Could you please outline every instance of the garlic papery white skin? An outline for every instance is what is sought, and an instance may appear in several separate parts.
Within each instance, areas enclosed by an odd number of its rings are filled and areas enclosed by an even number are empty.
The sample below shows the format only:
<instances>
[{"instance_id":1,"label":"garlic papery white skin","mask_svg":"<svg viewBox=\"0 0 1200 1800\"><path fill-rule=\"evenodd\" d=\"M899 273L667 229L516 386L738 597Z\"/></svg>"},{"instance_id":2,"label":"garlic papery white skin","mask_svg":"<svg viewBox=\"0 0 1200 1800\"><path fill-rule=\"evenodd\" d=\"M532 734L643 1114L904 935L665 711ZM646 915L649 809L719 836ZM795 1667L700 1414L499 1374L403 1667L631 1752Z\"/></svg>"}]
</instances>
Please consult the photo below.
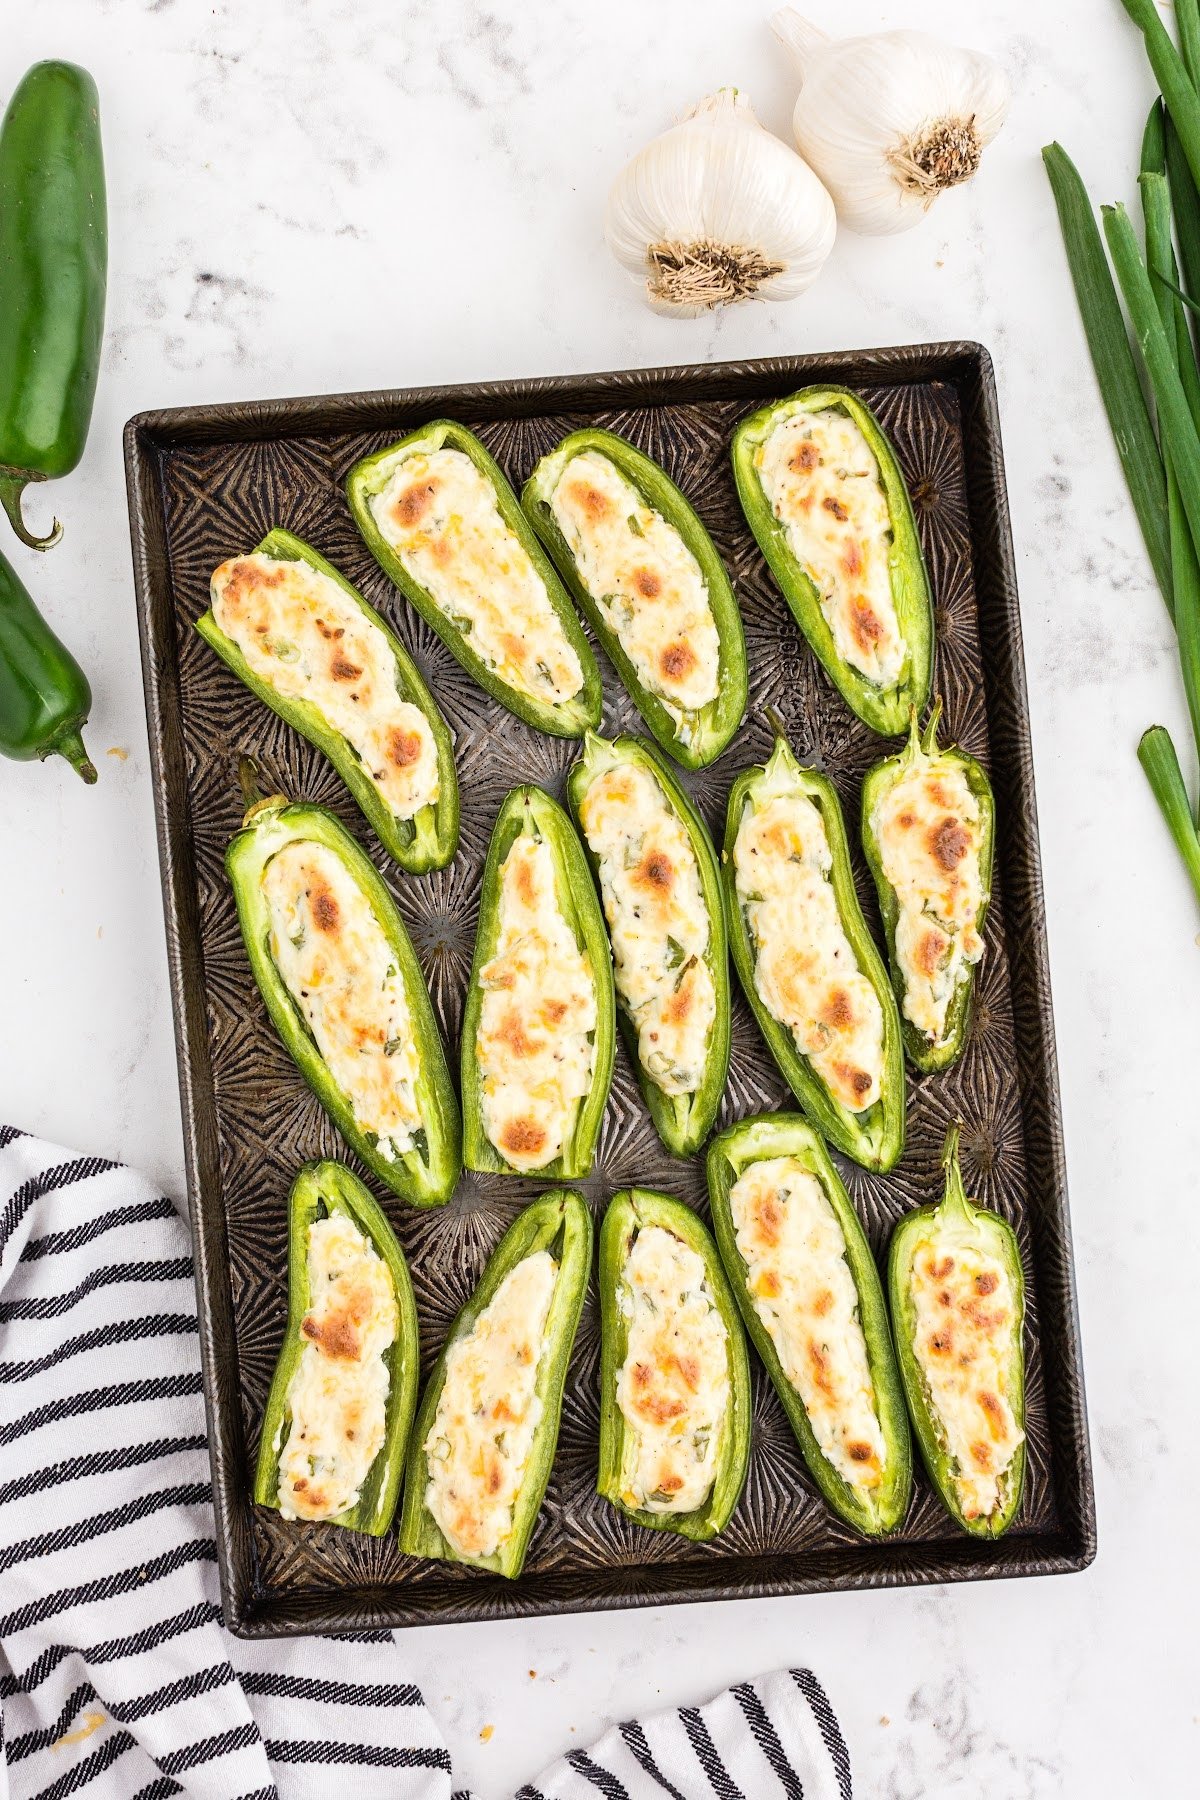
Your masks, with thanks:
<instances>
[{"instance_id":1,"label":"garlic papery white skin","mask_svg":"<svg viewBox=\"0 0 1200 1800\"><path fill-rule=\"evenodd\" d=\"M831 197L802 158L759 124L748 100L736 89L726 88L702 100L685 119L651 142L619 175L608 197L605 236L616 258L643 281L647 300L657 310L689 318L748 297L776 300L791 299L809 287L829 255L837 229Z\"/></svg>"},{"instance_id":2,"label":"garlic papery white skin","mask_svg":"<svg viewBox=\"0 0 1200 1800\"><path fill-rule=\"evenodd\" d=\"M834 40L789 7L773 15L772 28L791 53L802 83L792 122L797 147L831 192L840 222L859 233L894 233L917 223L942 191L972 178L979 166L982 152L1000 130L1008 106L1009 88L1003 72L988 58L915 31L901 30L857 38Z\"/></svg>"}]
</instances>

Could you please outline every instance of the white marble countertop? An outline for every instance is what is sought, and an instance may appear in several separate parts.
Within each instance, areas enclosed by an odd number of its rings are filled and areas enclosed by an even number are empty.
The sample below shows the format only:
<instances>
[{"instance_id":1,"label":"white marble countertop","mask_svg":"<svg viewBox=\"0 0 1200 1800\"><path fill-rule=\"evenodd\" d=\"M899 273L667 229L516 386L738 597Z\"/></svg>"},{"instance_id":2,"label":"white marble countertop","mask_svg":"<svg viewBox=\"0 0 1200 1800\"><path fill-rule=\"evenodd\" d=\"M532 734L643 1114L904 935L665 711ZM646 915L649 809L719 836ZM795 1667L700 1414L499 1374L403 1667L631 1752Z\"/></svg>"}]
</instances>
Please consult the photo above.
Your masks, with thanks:
<instances>
[{"instance_id":1,"label":"white marble countertop","mask_svg":"<svg viewBox=\"0 0 1200 1800\"><path fill-rule=\"evenodd\" d=\"M984 0L968 11L948 0L853 0L815 15L865 29L916 22L969 40L1003 60L1017 97L976 186L944 201L923 227L898 240L841 239L818 286L802 300L691 324L654 318L606 254L599 224L607 182L629 154L705 91L732 81L749 90L766 124L787 131L793 84L756 8L726 0L630 0L484 9L467 0L216 0L43 0L8 10L0 84L6 94L30 61L63 54L90 66L102 92L112 229L109 329L97 413L83 466L51 494L67 535L49 558L4 546L91 673L97 696L89 737L102 781L89 791L63 766L0 765L1 1114L39 1133L141 1164L178 1195L182 1188L181 1139L120 451L123 420L151 406L967 337L983 340L997 363L1023 608L1078 1271L1098 1494L1100 1557L1087 1574L1054 1580L693 1607L409 1633L395 1654L442 1718L463 1776L492 1800L616 1716L693 1697L785 1661L813 1666L845 1725L861 1795L900 1800L1183 1793L1197 1744L1197 1557L1185 1497L1200 1490L1193 1342L1200 1070L1200 922L1133 755L1139 732L1157 718L1187 730L1168 620L1149 574L1085 355L1038 147L1059 136L1100 198L1129 197L1150 81L1118 0Z\"/></svg>"}]
</instances>

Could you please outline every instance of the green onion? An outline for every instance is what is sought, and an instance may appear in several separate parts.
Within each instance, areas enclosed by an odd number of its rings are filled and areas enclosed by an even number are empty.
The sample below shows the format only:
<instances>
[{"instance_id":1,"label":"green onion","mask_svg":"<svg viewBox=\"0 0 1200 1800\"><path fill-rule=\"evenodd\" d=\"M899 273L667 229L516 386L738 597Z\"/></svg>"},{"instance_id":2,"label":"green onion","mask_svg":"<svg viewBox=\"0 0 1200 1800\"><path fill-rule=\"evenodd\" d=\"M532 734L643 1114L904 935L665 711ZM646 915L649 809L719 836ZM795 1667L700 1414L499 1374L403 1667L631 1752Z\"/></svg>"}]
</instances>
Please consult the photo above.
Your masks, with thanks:
<instances>
[{"instance_id":1,"label":"green onion","mask_svg":"<svg viewBox=\"0 0 1200 1800\"><path fill-rule=\"evenodd\" d=\"M1172 555L1174 610L1183 679L1196 740L1200 746L1200 570L1196 569L1195 544L1200 541L1200 439L1178 368L1174 330L1168 337L1148 272L1141 259L1133 229L1123 206L1104 208L1104 226L1113 261L1150 380L1157 408L1170 489L1177 493L1174 521L1169 490L1168 529ZM1150 174L1142 179L1151 237L1159 238L1166 200L1164 178ZM1162 294L1162 303L1170 319L1170 299ZM1165 251L1169 256L1169 232Z\"/></svg>"},{"instance_id":2,"label":"green onion","mask_svg":"<svg viewBox=\"0 0 1200 1800\"><path fill-rule=\"evenodd\" d=\"M1193 86L1197 85L1200 74L1200 7L1195 0L1176 0L1175 9L1182 57Z\"/></svg>"},{"instance_id":3,"label":"green onion","mask_svg":"<svg viewBox=\"0 0 1200 1800\"><path fill-rule=\"evenodd\" d=\"M1099 231L1081 177L1065 151L1057 143L1044 147L1043 156L1059 215L1068 262L1100 391L1155 577L1169 609L1173 609L1166 485L1162 461Z\"/></svg>"},{"instance_id":4,"label":"green onion","mask_svg":"<svg viewBox=\"0 0 1200 1800\"><path fill-rule=\"evenodd\" d=\"M1142 138L1140 165L1141 173L1166 174L1165 116L1161 96L1155 99L1150 108Z\"/></svg>"},{"instance_id":5,"label":"green onion","mask_svg":"<svg viewBox=\"0 0 1200 1800\"><path fill-rule=\"evenodd\" d=\"M1171 456L1165 457L1173 592L1180 661L1194 740L1200 748L1200 568ZM1140 179L1145 221L1146 259L1149 272L1158 279L1156 297L1161 321L1175 350L1176 365L1189 402L1193 423L1200 421L1200 381L1187 332L1179 339L1179 303L1172 296L1177 290L1171 278L1176 274L1171 241L1170 198L1164 176L1146 173ZM1143 164L1153 160L1153 134L1149 128L1143 142Z\"/></svg>"},{"instance_id":6,"label":"green onion","mask_svg":"<svg viewBox=\"0 0 1200 1800\"><path fill-rule=\"evenodd\" d=\"M1142 32L1148 57L1167 109L1177 129L1181 144L1196 181L1200 186L1200 96L1193 85L1184 62L1162 23L1153 0L1122 0L1125 10Z\"/></svg>"},{"instance_id":7,"label":"green onion","mask_svg":"<svg viewBox=\"0 0 1200 1800\"><path fill-rule=\"evenodd\" d=\"M1165 121L1166 162L1181 265L1186 291L1194 299L1200 299L1200 191L1182 149L1177 131L1169 117Z\"/></svg>"},{"instance_id":8,"label":"green onion","mask_svg":"<svg viewBox=\"0 0 1200 1800\"><path fill-rule=\"evenodd\" d=\"M1171 239L1171 217L1169 188L1164 175L1144 173L1139 179L1145 222L1146 264L1154 283L1155 297L1163 325L1173 349L1175 362L1187 399L1193 422L1200 431L1200 376L1182 312L1182 300ZM1170 466L1166 471L1170 482Z\"/></svg>"},{"instance_id":9,"label":"green onion","mask_svg":"<svg viewBox=\"0 0 1200 1800\"><path fill-rule=\"evenodd\" d=\"M1138 756L1167 825L1178 849L1198 899L1200 899L1200 843L1191 816L1186 789L1175 748L1169 733L1164 727L1155 725L1146 731L1139 742Z\"/></svg>"},{"instance_id":10,"label":"green onion","mask_svg":"<svg viewBox=\"0 0 1200 1800\"><path fill-rule=\"evenodd\" d=\"M1200 436L1194 423L1179 372L1173 332L1169 338L1159 313L1155 292L1125 207L1119 204L1102 208L1104 229L1117 279L1124 297L1157 408L1164 460L1168 456L1178 479L1182 500L1194 537L1200 541ZM1162 179L1151 176L1146 178L1148 185Z\"/></svg>"}]
</instances>

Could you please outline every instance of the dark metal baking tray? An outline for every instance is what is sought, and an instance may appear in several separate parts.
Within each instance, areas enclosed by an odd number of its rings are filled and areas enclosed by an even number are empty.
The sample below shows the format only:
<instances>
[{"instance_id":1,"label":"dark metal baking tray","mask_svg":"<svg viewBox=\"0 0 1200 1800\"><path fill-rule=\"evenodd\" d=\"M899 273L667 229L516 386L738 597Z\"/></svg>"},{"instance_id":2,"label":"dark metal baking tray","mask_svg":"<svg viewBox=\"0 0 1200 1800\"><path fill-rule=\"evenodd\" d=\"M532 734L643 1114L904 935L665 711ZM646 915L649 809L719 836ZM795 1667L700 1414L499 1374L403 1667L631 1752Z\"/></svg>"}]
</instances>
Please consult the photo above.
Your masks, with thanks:
<instances>
[{"instance_id":1,"label":"dark metal baking tray","mask_svg":"<svg viewBox=\"0 0 1200 1800\"><path fill-rule=\"evenodd\" d=\"M223 1593L227 1622L242 1635L385 1626L1079 1570L1095 1555L1094 1508L1075 1300L1021 635L994 383L987 351L968 342L718 365L168 410L129 421L125 452L181 1090ZM819 670L766 571L736 503L727 450L736 421L759 403L814 381L845 382L864 394L892 433L913 496L936 599L936 679L950 732L989 767L998 800L998 870L975 1022L965 1059L945 1076L910 1081L909 1142L901 1167L884 1177L842 1165L877 1254L901 1214L939 1191L938 1155L948 1121L963 1118L967 1188L1015 1222L1028 1275L1028 1485L1019 1521L998 1544L958 1532L920 1475L909 1519L895 1540L865 1544L832 1517L813 1490L777 1399L756 1366L753 1458L744 1497L722 1538L708 1546L633 1526L595 1495L598 1345L594 1300L590 1298L571 1369L559 1453L524 1575L517 1581L401 1556L394 1541L285 1522L250 1503L250 1472L286 1306L285 1195L306 1157L349 1154L275 1038L252 983L221 858L240 817L236 758L252 751L273 787L333 807L383 868L416 943L453 1058L473 939L481 864L495 811L512 783L533 780L558 793L575 746L530 731L477 689L377 568L354 530L342 489L353 461L435 415L459 418L481 434L516 486L563 433L594 421L626 435L665 467L699 509L731 571L744 615L752 673L749 714L734 743L713 768L687 780L717 836L733 776L769 749L768 704L783 714L798 754L831 774L853 823L862 773L887 747L852 716ZM327 764L240 685L193 631L217 563L252 546L274 524L306 537L388 614L423 669L454 730L463 801L461 849L448 871L411 879L392 869ZM539 1183L467 1174L447 1209L421 1215L381 1195L412 1265L426 1369L501 1231ZM598 1215L611 1191L630 1183L661 1187L704 1208L703 1164L676 1163L660 1147L622 1051L588 1196ZM739 995L723 1121L788 1103L786 1090ZM632 708L604 659L607 730L637 726ZM860 858L863 901L878 924Z\"/></svg>"}]
</instances>

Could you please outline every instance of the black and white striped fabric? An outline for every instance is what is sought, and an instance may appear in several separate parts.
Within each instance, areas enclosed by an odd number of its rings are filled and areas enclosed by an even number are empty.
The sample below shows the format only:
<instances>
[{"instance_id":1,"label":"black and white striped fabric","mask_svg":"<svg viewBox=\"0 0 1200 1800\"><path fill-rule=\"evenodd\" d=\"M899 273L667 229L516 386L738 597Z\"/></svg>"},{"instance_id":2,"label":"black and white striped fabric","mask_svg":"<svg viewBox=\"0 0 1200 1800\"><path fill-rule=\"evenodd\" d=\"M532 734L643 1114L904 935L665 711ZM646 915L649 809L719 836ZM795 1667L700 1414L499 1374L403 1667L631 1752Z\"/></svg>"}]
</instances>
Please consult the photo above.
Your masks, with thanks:
<instances>
[{"instance_id":1,"label":"black and white striped fabric","mask_svg":"<svg viewBox=\"0 0 1200 1800\"><path fill-rule=\"evenodd\" d=\"M225 1633L220 1612L191 1261L186 1227L171 1203L133 1172L104 1160L76 1155L0 1125L0 1800L161 1800L180 1793L201 1800L324 1800L335 1785L363 1800L471 1800L454 1782L450 1754L416 1687L402 1678L405 1652L387 1633L249 1644ZM851 1800L850 1764L837 1722L815 1677L800 1669L741 1684L708 1704L616 1726L588 1752L577 1750L520 1791L518 1800L777 1800Z\"/></svg>"}]
</instances>

